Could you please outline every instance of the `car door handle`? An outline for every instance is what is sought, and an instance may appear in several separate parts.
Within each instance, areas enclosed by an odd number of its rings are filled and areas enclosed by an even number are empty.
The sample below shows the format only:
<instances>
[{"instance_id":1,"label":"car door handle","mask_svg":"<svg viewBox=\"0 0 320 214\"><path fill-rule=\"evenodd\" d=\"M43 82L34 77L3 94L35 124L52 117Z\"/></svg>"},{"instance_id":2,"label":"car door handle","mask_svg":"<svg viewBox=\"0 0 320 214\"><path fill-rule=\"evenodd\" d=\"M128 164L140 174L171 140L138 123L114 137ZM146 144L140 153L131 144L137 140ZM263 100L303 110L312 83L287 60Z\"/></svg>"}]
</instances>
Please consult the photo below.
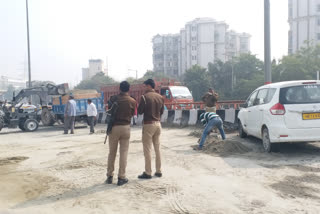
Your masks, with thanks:
<instances>
[{"instance_id":1,"label":"car door handle","mask_svg":"<svg viewBox=\"0 0 320 214\"><path fill-rule=\"evenodd\" d=\"M263 111L263 109L259 109L259 111Z\"/></svg>"},{"instance_id":2,"label":"car door handle","mask_svg":"<svg viewBox=\"0 0 320 214\"><path fill-rule=\"evenodd\" d=\"M250 112L252 111L247 111Z\"/></svg>"}]
</instances>

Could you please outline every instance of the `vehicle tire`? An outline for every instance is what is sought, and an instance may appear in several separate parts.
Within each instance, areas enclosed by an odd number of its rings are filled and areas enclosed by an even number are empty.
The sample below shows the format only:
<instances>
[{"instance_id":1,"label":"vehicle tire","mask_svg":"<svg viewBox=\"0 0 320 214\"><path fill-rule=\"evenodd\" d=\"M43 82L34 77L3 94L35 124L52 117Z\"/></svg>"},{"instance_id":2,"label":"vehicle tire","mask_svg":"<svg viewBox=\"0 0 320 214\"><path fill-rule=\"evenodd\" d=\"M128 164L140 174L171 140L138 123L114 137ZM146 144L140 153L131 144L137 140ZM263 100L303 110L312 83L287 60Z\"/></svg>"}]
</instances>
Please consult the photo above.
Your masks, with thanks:
<instances>
[{"instance_id":1,"label":"vehicle tire","mask_svg":"<svg viewBox=\"0 0 320 214\"><path fill-rule=\"evenodd\" d=\"M266 152L270 153L272 151L273 147L271 142L270 141L269 133L268 128L264 127L266 128L263 128L262 133L262 137L263 147Z\"/></svg>"},{"instance_id":2,"label":"vehicle tire","mask_svg":"<svg viewBox=\"0 0 320 214\"><path fill-rule=\"evenodd\" d=\"M37 130L39 125L37 121L33 119L27 119L25 122L24 126L25 130L25 131L29 132L33 132Z\"/></svg>"},{"instance_id":3,"label":"vehicle tire","mask_svg":"<svg viewBox=\"0 0 320 214\"><path fill-rule=\"evenodd\" d=\"M0 132L4 126L4 115L3 117L4 114L1 110L0 115Z\"/></svg>"},{"instance_id":4,"label":"vehicle tire","mask_svg":"<svg viewBox=\"0 0 320 214\"><path fill-rule=\"evenodd\" d=\"M241 138L246 138L247 137L247 133L245 133L245 130L244 132L243 127L241 122L239 119L238 127L239 125L238 129L239 135Z\"/></svg>"},{"instance_id":5,"label":"vehicle tire","mask_svg":"<svg viewBox=\"0 0 320 214\"><path fill-rule=\"evenodd\" d=\"M18 127L23 131L25 131L24 124L25 126L25 122L23 119L21 122L20 120Z\"/></svg>"},{"instance_id":6,"label":"vehicle tire","mask_svg":"<svg viewBox=\"0 0 320 214\"><path fill-rule=\"evenodd\" d=\"M48 126L53 126L55 122L56 122L54 113L48 109L47 108L43 108L42 111L41 116L41 120L43 124L43 125Z\"/></svg>"},{"instance_id":7,"label":"vehicle tire","mask_svg":"<svg viewBox=\"0 0 320 214\"><path fill-rule=\"evenodd\" d=\"M3 119L2 121L0 117L0 132L4 126L4 122Z\"/></svg>"}]
</instances>

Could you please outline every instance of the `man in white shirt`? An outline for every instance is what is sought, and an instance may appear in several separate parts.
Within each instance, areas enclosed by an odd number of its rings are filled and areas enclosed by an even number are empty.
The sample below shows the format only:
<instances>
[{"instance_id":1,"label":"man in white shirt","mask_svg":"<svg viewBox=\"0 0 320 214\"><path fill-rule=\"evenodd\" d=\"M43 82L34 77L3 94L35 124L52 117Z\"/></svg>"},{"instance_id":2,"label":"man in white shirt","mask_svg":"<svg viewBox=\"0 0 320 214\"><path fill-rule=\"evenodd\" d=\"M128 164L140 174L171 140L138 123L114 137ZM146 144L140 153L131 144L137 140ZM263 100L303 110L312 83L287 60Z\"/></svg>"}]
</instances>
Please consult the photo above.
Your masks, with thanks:
<instances>
[{"instance_id":1,"label":"man in white shirt","mask_svg":"<svg viewBox=\"0 0 320 214\"><path fill-rule=\"evenodd\" d=\"M91 102L93 101L90 99L88 99L87 102L88 103L87 110L88 123L90 126L90 134L93 134L94 132L94 125L96 118L97 114L97 110L95 104Z\"/></svg>"}]
</instances>

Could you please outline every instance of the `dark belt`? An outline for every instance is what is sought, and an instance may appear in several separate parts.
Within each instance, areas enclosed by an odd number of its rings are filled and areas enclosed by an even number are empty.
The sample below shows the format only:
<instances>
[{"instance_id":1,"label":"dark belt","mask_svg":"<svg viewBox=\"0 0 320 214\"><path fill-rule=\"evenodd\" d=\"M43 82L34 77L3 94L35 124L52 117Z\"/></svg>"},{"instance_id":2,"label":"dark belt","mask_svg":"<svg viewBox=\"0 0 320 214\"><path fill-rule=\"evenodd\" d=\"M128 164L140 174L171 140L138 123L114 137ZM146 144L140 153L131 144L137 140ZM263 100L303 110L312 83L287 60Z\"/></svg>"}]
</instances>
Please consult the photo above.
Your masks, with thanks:
<instances>
[{"instance_id":1,"label":"dark belt","mask_svg":"<svg viewBox=\"0 0 320 214\"><path fill-rule=\"evenodd\" d=\"M147 124L153 124L161 122L159 121L145 121L142 123Z\"/></svg>"}]
</instances>

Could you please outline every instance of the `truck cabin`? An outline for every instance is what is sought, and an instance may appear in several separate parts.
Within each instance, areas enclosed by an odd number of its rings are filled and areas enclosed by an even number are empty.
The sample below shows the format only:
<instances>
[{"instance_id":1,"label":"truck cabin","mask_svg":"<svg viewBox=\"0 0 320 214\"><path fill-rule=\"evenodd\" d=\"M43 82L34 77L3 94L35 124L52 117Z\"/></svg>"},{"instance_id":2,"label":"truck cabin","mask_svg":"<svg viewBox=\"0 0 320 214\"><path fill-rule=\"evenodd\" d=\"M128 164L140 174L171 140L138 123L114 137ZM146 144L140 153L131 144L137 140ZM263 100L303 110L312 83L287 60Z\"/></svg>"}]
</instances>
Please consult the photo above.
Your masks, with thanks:
<instances>
[{"instance_id":1,"label":"truck cabin","mask_svg":"<svg viewBox=\"0 0 320 214\"><path fill-rule=\"evenodd\" d=\"M169 86L161 88L161 90L160 94L164 97L165 101L165 103L172 102L193 102L193 98L188 88L184 86Z\"/></svg>"}]
</instances>

